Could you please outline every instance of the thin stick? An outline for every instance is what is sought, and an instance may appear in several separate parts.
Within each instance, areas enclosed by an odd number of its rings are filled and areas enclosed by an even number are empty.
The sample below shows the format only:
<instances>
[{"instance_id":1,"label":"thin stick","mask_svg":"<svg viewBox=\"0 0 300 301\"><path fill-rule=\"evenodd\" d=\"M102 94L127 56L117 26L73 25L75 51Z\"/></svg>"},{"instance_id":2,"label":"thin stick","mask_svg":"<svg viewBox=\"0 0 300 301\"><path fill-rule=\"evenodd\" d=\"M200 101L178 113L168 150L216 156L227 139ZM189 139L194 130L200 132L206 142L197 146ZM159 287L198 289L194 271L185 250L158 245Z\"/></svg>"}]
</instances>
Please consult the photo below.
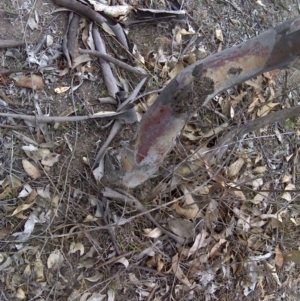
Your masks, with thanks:
<instances>
[{"instance_id":1,"label":"thin stick","mask_svg":"<svg viewBox=\"0 0 300 301\"><path fill-rule=\"evenodd\" d=\"M142 76L147 76L147 74L145 74L139 71L135 68L121 61L110 56L97 51L93 51L89 50L79 49L79 52L82 54L88 54L93 55L100 58L112 63L118 66L119 67L131 72L137 75Z\"/></svg>"}]
</instances>

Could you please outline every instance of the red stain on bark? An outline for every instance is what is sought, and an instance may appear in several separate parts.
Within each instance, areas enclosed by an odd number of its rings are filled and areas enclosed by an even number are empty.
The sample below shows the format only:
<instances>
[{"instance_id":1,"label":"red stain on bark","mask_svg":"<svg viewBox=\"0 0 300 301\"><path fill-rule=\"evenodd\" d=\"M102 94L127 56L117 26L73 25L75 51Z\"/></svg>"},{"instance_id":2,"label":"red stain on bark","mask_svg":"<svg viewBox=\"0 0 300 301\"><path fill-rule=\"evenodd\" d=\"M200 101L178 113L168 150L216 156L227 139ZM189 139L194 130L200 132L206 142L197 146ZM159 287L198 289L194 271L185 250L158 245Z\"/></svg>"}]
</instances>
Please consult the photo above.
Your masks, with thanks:
<instances>
[{"instance_id":1,"label":"red stain on bark","mask_svg":"<svg viewBox=\"0 0 300 301\"><path fill-rule=\"evenodd\" d=\"M136 142L137 150L136 159L136 163L140 164L147 155L150 148L156 145L156 141L162 136L162 134L168 130L170 125L171 120L175 118L172 115L172 110L170 106L164 106L157 102L157 105L153 106L147 111L146 116L142 120L137 133L142 133L142 136L138 136Z\"/></svg>"}]
</instances>

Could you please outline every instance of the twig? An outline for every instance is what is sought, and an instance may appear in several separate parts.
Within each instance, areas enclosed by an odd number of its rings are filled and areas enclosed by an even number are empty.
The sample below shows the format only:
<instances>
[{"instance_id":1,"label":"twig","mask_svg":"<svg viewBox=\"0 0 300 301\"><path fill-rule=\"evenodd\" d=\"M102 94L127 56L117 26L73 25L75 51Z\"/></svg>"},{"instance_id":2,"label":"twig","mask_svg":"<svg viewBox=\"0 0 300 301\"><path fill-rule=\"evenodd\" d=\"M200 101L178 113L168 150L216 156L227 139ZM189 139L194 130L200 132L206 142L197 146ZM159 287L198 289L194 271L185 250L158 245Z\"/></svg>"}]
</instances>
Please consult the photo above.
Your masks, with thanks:
<instances>
[{"instance_id":1,"label":"twig","mask_svg":"<svg viewBox=\"0 0 300 301\"><path fill-rule=\"evenodd\" d=\"M0 38L0 49L10 48L15 47L23 46L25 43L24 41L20 41L8 40L1 40Z\"/></svg>"},{"instance_id":2,"label":"twig","mask_svg":"<svg viewBox=\"0 0 300 301\"><path fill-rule=\"evenodd\" d=\"M103 144L98 152L93 165L92 168L93 169L95 168L97 164L100 160L105 154L107 148L112 140L116 135L121 128L122 126L123 125L119 122L121 121L116 120L113 125L113 126L110 131L109 135L104 144Z\"/></svg>"},{"instance_id":3,"label":"twig","mask_svg":"<svg viewBox=\"0 0 300 301\"><path fill-rule=\"evenodd\" d=\"M159 286L156 284L151 291L147 299L145 300L147 301L151 301L153 296L154 296L155 293Z\"/></svg>"},{"instance_id":4,"label":"twig","mask_svg":"<svg viewBox=\"0 0 300 301\"><path fill-rule=\"evenodd\" d=\"M133 67L121 61L110 56L97 51L79 49L79 52L82 54L88 54L96 56L102 59L104 59L120 67L137 75L142 76L147 76L147 75L139 71Z\"/></svg>"},{"instance_id":5,"label":"twig","mask_svg":"<svg viewBox=\"0 0 300 301\"><path fill-rule=\"evenodd\" d=\"M125 112L107 114L105 115L95 115L97 114L86 116L70 116L72 117L66 116L36 116L20 114L2 113L0 113L0 116L6 117L10 117L18 119L20 119L31 122L49 123L62 122L75 122L89 120L97 119L101 118L108 119L118 119L122 120L123 119L127 119L126 115L127 111L123 111Z\"/></svg>"},{"instance_id":6,"label":"twig","mask_svg":"<svg viewBox=\"0 0 300 301\"><path fill-rule=\"evenodd\" d=\"M8 70L4 69L0 69L0 74L3 75L9 75L13 73L26 72L31 72L36 70L34 69L10 69Z\"/></svg>"},{"instance_id":7,"label":"twig","mask_svg":"<svg viewBox=\"0 0 300 301\"><path fill-rule=\"evenodd\" d=\"M110 224L109 221L109 201L105 198L101 198L101 202L100 200L98 200L100 207L101 212L103 217L103 220L105 225L109 225ZM115 232L115 228L111 227L112 228L108 228L108 232L113 243L116 254L119 255L121 254L119 247L117 243Z\"/></svg>"},{"instance_id":8,"label":"twig","mask_svg":"<svg viewBox=\"0 0 300 301\"><path fill-rule=\"evenodd\" d=\"M229 145L230 144L250 132L263 128L268 125L272 123L286 120L286 119L300 115L300 105L295 107L275 112L263 117L258 118L252 121L249 121L241 127L230 131L230 132L220 139L215 148L215 150L212 155L209 155L207 161L212 161L214 156L219 159L221 158L226 151Z\"/></svg>"},{"instance_id":9,"label":"twig","mask_svg":"<svg viewBox=\"0 0 300 301\"><path fill-rule=\"evenodd\" d=\"M136 97L135 100L136 101L146 96L156 93L160 93L164 88L159 88L161 89L154 90L147 92L144 93Z\"/></svg>"},{"instance_id":10,"label":"twig","mask_svg":"<svg viewBox=\"0 0 300 301\"><path fill-rule=\"evenodd\" d=\"M0 127L3 128L18 129L25 129L28 127L26 126L17 126L13 125L3 124L1 122Z\"/></svg>"}]
</instances>

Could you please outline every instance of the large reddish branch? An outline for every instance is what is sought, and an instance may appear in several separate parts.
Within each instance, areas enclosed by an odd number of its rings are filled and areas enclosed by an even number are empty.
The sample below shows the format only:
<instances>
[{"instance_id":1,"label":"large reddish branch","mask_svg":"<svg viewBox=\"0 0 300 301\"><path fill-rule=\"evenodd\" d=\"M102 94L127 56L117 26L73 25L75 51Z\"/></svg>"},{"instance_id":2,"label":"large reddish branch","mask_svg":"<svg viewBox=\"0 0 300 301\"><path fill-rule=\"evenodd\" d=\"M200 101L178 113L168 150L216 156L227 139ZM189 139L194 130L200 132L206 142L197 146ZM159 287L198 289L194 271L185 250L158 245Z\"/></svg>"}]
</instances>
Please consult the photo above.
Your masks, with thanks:
<instances>
[{"instance_id":1,"label":"large reddish branch","mask_svg":"<svg viewBox=\"0 0 300 301\"><path fill-rule=\"evenodd\" d=\"M300 16L271 29L241 44L210 56L186 68L171 81L165 88L143 117L140 124L136 135L129 145L121 150L122 164L124 171L122 179L123 184L129 187L136 187L155 173L175 143L176 138L195 109L201 105L205 104L217 94L231 87L270 70L287 68L298 64L300 53ZM191 92L193 88L197 90L198 98L194 100Z\"/></svg>"}]
</instances>

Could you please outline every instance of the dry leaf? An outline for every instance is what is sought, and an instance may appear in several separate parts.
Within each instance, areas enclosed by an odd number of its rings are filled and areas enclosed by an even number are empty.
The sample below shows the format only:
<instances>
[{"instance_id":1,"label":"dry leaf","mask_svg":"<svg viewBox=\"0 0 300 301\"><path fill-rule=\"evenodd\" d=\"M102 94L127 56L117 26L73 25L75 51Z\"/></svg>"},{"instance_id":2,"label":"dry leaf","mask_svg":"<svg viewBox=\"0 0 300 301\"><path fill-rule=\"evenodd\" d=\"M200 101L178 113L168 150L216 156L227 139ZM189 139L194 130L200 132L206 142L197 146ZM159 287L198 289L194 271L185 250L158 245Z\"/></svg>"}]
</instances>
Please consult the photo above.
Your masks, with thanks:
<instances>
[{"instance_id":1,"label":"dry leaf","mask_svg":"<svg viewBox=\"0 0 300 301\"><path fill-rule=\"evenodd\" d=\"M170 77L172 79L180 73L184 68L183 62L178 62L175 66L168 74Z\"/></svg>"},{"instance_id":2,"label":"dry leaf","mask_svg":"<svg viewBox=\"0 0 300 301\"><path fill-rule=\"evenodd\" d=\"M59 250L56 249L50 254L47 260L47 265L48 269L53 268L51 269L58 270L62 264L64 260L64 258L62 254Z\"/></svg>"},{"instance_id":3,"label":"dry leaf","mask_svg":"<svg viewBox=\"0 0 300 301\"><path fill-rule=\"evenodd\" d=\"M39 259L37 259L34 263L34 270L36 277L36 282L43 282L45 280L44 271L44 267L42 261Z\"/></svg>"},{"instance_id":4,"label":"dry leaf","mask_svg":"<svg viewBox=\"0 0 300 301\"><path fill-rule=\"evenodd\" d=\"M258 0L260 1L256 1L256 2L259 6L266 7L262 2L263 1ZM280 3L280 2L279 1L279 3Z\"/></svg>"},{"instance_id":5,"label":"dry leaf","mask_svg":"<svg viewBox=\"0 0 300 301\"><path fill-rule=\"evenodd\" d=\"M243 166L245 162L246 161L242 158L238 158L238 160L229 166L228 171L228 175L231 177L233 177L237 175Z\"/></svg>"},{"instance_id":6,"label":"dry leaf","mask_svg":"<svg viewBox=\"0 0 300 301\"><path fill-rule=\"evenodd\" d=\"M172 257L172 267L171 267L174 274L177 279L182 283L189 287L193 286L192 285L189 281L187 277L184 274L180 266L179 265L178 252L176 255Z\"/></svg>"},{"instance_id":7,"label":"dry leaf","mask_svg":"<svg viewBox=\"0 0 300 301\"><path fill-rule=\"evenodd\" d=\"M52 167L53 165L59 161L60 154L59 156L59 154L55 154L51 153L49 155L44 157L44 159L40 162L45 166Z\"/></svg>"},{"instance_id":8,"label":"dry leaf","mask_svg":"<svg viewBox=\"0 0 300 301\"><path fill-rule=\"evenodd\" d=\"M116 261L116 263L120 263L124 265L126 269L129 265L129 261L124 257L121 258Z\"/></svg>"},{"instance_id":9,"label":"dry leaf","mask_svg":"<svg viewBox=\"0 0 300 301\"><path fill-rule=\"evenodd\" d=\"M157 238L161 236L162 234L162 232L160 228L156 227L155 229L143 229L144 233L146 234L143 234L147 237L153 238Z\"/></svg>"},{"instance_id":10,"label":"dry leaf","mask_svg":"<svg viewBox=\"0 0 300 301\"><path fill-rule=\"evenodd\" d=\"M35 199L37 195L37 194L36 190L32 190L32 191L28 197L26 201L26 203L20 205L16 208L12 214L13 217L21 212L26 210L33 206L34 202L35 204Z\"/></svg>"},{"instance_id":11,"label":"dry leaf","mask_svg":"<svg viewBox=\"0 0 300 301\"><path fill-rule=\"evenodd\" d=\"M224 42L223 34L222 33L221 29L216 29L216 37L219 41Z\"/></svg>"},{"instance_id":12,"label":"dry leaf","mask_svg":"<svg viewBox=\"0 0 300 301\"><path fill-rule=\"evenodd\" d=\"M42 89L44 88L44 84L43 79L41 76L33 75L31 76L23 76L19 78L16 82L16 85L26 88L30 88L36 90Z\"/></svg>"},{"instance_id":13,"label":"dry leaf","mask_svg":"<svg viewBox=\"0 0 300 301\"><path fill-rule=\"evenodd\" d=\"M92 60L91 56L87 54L83 54L78 56L73 60L73 63L72 68L74 69L80 65L86 62L88 62Z\"/></svg>"},{"instance_id":14,"label":"dry leaf","mask_svg":"<svg viewBox=\"0 0 300 301\"><path fill-rule=\"evenodd\" d=\"M289 202L289 200L290 202L292 198L290 193L288 192L284 192L281 196L281 198Z\"/></svg>"},{"instance_id":15,"label":"dry leaf","mask_svg":"<svg viewBox=\"0 0 300 301\"><path fill-rule=\"evenodd\" d=\"M74 253L79 250L80 251L80 255L81 257L84 253L84 247L82 243L78 242L77 243L73 242L70 245L69 253L67 254Z\"/></svg>"},{"instance_id":16,"label":"dry leaf","mask_svg":"<svg viewBox=\"0 0 300 301\"><path fill-rule=\"evenodd\" d=\"M59 87L54 89L54 92L58 94L64 93L68 91L70 88L70 86L66 87Z\"/></svg>"},{"instance_id":17,"label":"dry leaf","mask_svg":"<svg viewBox=\"0 0 300 301\"><path fill-rule=\"evenodd\" d=\"M194 242L192 246L189 250L187 257L188 257L193 254L199 249L207 245L207 241L205 241L206 237L210 234L204 230L202 230L196 237Z\"/></svg>"},{"instance_id":18,"label":"dry leaf","mask_svg":"<svg viewBox=\"0 0 300 301\"><path fill-rule=\"evenodd\" d=\"M18 288L16 295L16 298L21 299L25 299L26 297L25 292L21 289L23 288Z\"/></svg>"},{"instance_id":19,"label":"dry leaf","mask_svg":"<svg viewBox=\"0 0 300 301\"><path fill-rule=\"evenodd\" d=\"M253 171L253 174L260 174L265 172L267 168L267 167L265 164L264 166L260 166L256 167Z\"/></svg>"},{"instance_id":20,"label":"dry leaf","mask_svg":"<svg viewBox=\"0 0 300 301\"><path fill-rule=\"evenodd\" d=\"M279 267L282 267L283 263L284 260L283 255L278 246L276 246L275 249L275 255L276 253L274 260L275 264Z\"/></svg>"},{"instance_id":21,"label":"dry leaf","mask_svg":"<svg viewBox=\"0 0 300 301\"><path fill-rule=\"evenodd\" d=\"M180 26L176 25L175 28L175 40L178 47L181 43L182 37L181 33L181 29Z\"/></svg>"},{"instance_id":22,"label":"dry leaf","mask_svg":"<svg viewBox=\"0 0 300 301\"><path fill-rule=\"evenodd\" d=\"M101 274L97 271L94 275L90 277L86 277L85 279L91 282L96 282L103 278L103 275Z\"/></svg>"},{"instance_id":23,"label":"dry leaf","mask_svg":"<svg viewBox=\"0 0 300 301\"><path fill-rule=\"evenodd\" d=\"M184 204L186 207L187 208L183 208L178 205L178 202L174 203L172 207L179 215L183 216L188 219L191 219L196 218L199 212L199 208L188 189L187 189L185 185L180 185L180 188L184 195Z\"/></svg>"},{"instance_id":24,"label":"dry leaf","mask_svg":"<svg viewBox=\"0 0 300 301\"><path fill-rule=\"evenodd\" d=\"M225 239L220 239L218 243L215 244L209 253L209 257L213 257L217 252L221 245L225 243L226 242L228 241Z\"/></svg>"},{"instance_id":25,"label":"dry leaf","mask_svg":"<svg viewBox=\"0 0 300 301\"><path fill-rule=\"evenodd\" d=\"M40 170L27 160L25 159L23 159L22 162L23 167L25 171L31 178L36 179L42 176L42 174Z\"/></svg>"},{"instance_id":26,"label":"dry leaf","mask_svg":"<svg viewBox=\"0 0 300 301\"><path fill-rule=\"evenodd\" d=\"M261 117L265 116L272 111L274 107L275 107L280 104L278 103L268 103L264 105L263 106L263 107L258 110L257 115L257 116Z\"/></svg>"},{"instance_id":27,"label":"dry leaf","mask_svg":"<svg viewBox=\"0 0 300 301\"><path fill-rule=\"evenodd\" d=\"M98 219L98 218L91 215L87 215L83 221L83 223L92 222L99 220Z\"/></svg>"},{"instance_id":28,"label":"dry leaf","mask_svg":"<svg viewBox=\"0 0 300 301\"><path fill-rule=\"evenodd\" d=\"M256 204L256 205L260 203L267 197L268 197L269 193L268 191L264 192L261 192L254 197L253 200L249 200L253 203ZM265 183L262 188L262 190L268 190L269 188L269 183Z\"/></svg>"}]
</instances>

